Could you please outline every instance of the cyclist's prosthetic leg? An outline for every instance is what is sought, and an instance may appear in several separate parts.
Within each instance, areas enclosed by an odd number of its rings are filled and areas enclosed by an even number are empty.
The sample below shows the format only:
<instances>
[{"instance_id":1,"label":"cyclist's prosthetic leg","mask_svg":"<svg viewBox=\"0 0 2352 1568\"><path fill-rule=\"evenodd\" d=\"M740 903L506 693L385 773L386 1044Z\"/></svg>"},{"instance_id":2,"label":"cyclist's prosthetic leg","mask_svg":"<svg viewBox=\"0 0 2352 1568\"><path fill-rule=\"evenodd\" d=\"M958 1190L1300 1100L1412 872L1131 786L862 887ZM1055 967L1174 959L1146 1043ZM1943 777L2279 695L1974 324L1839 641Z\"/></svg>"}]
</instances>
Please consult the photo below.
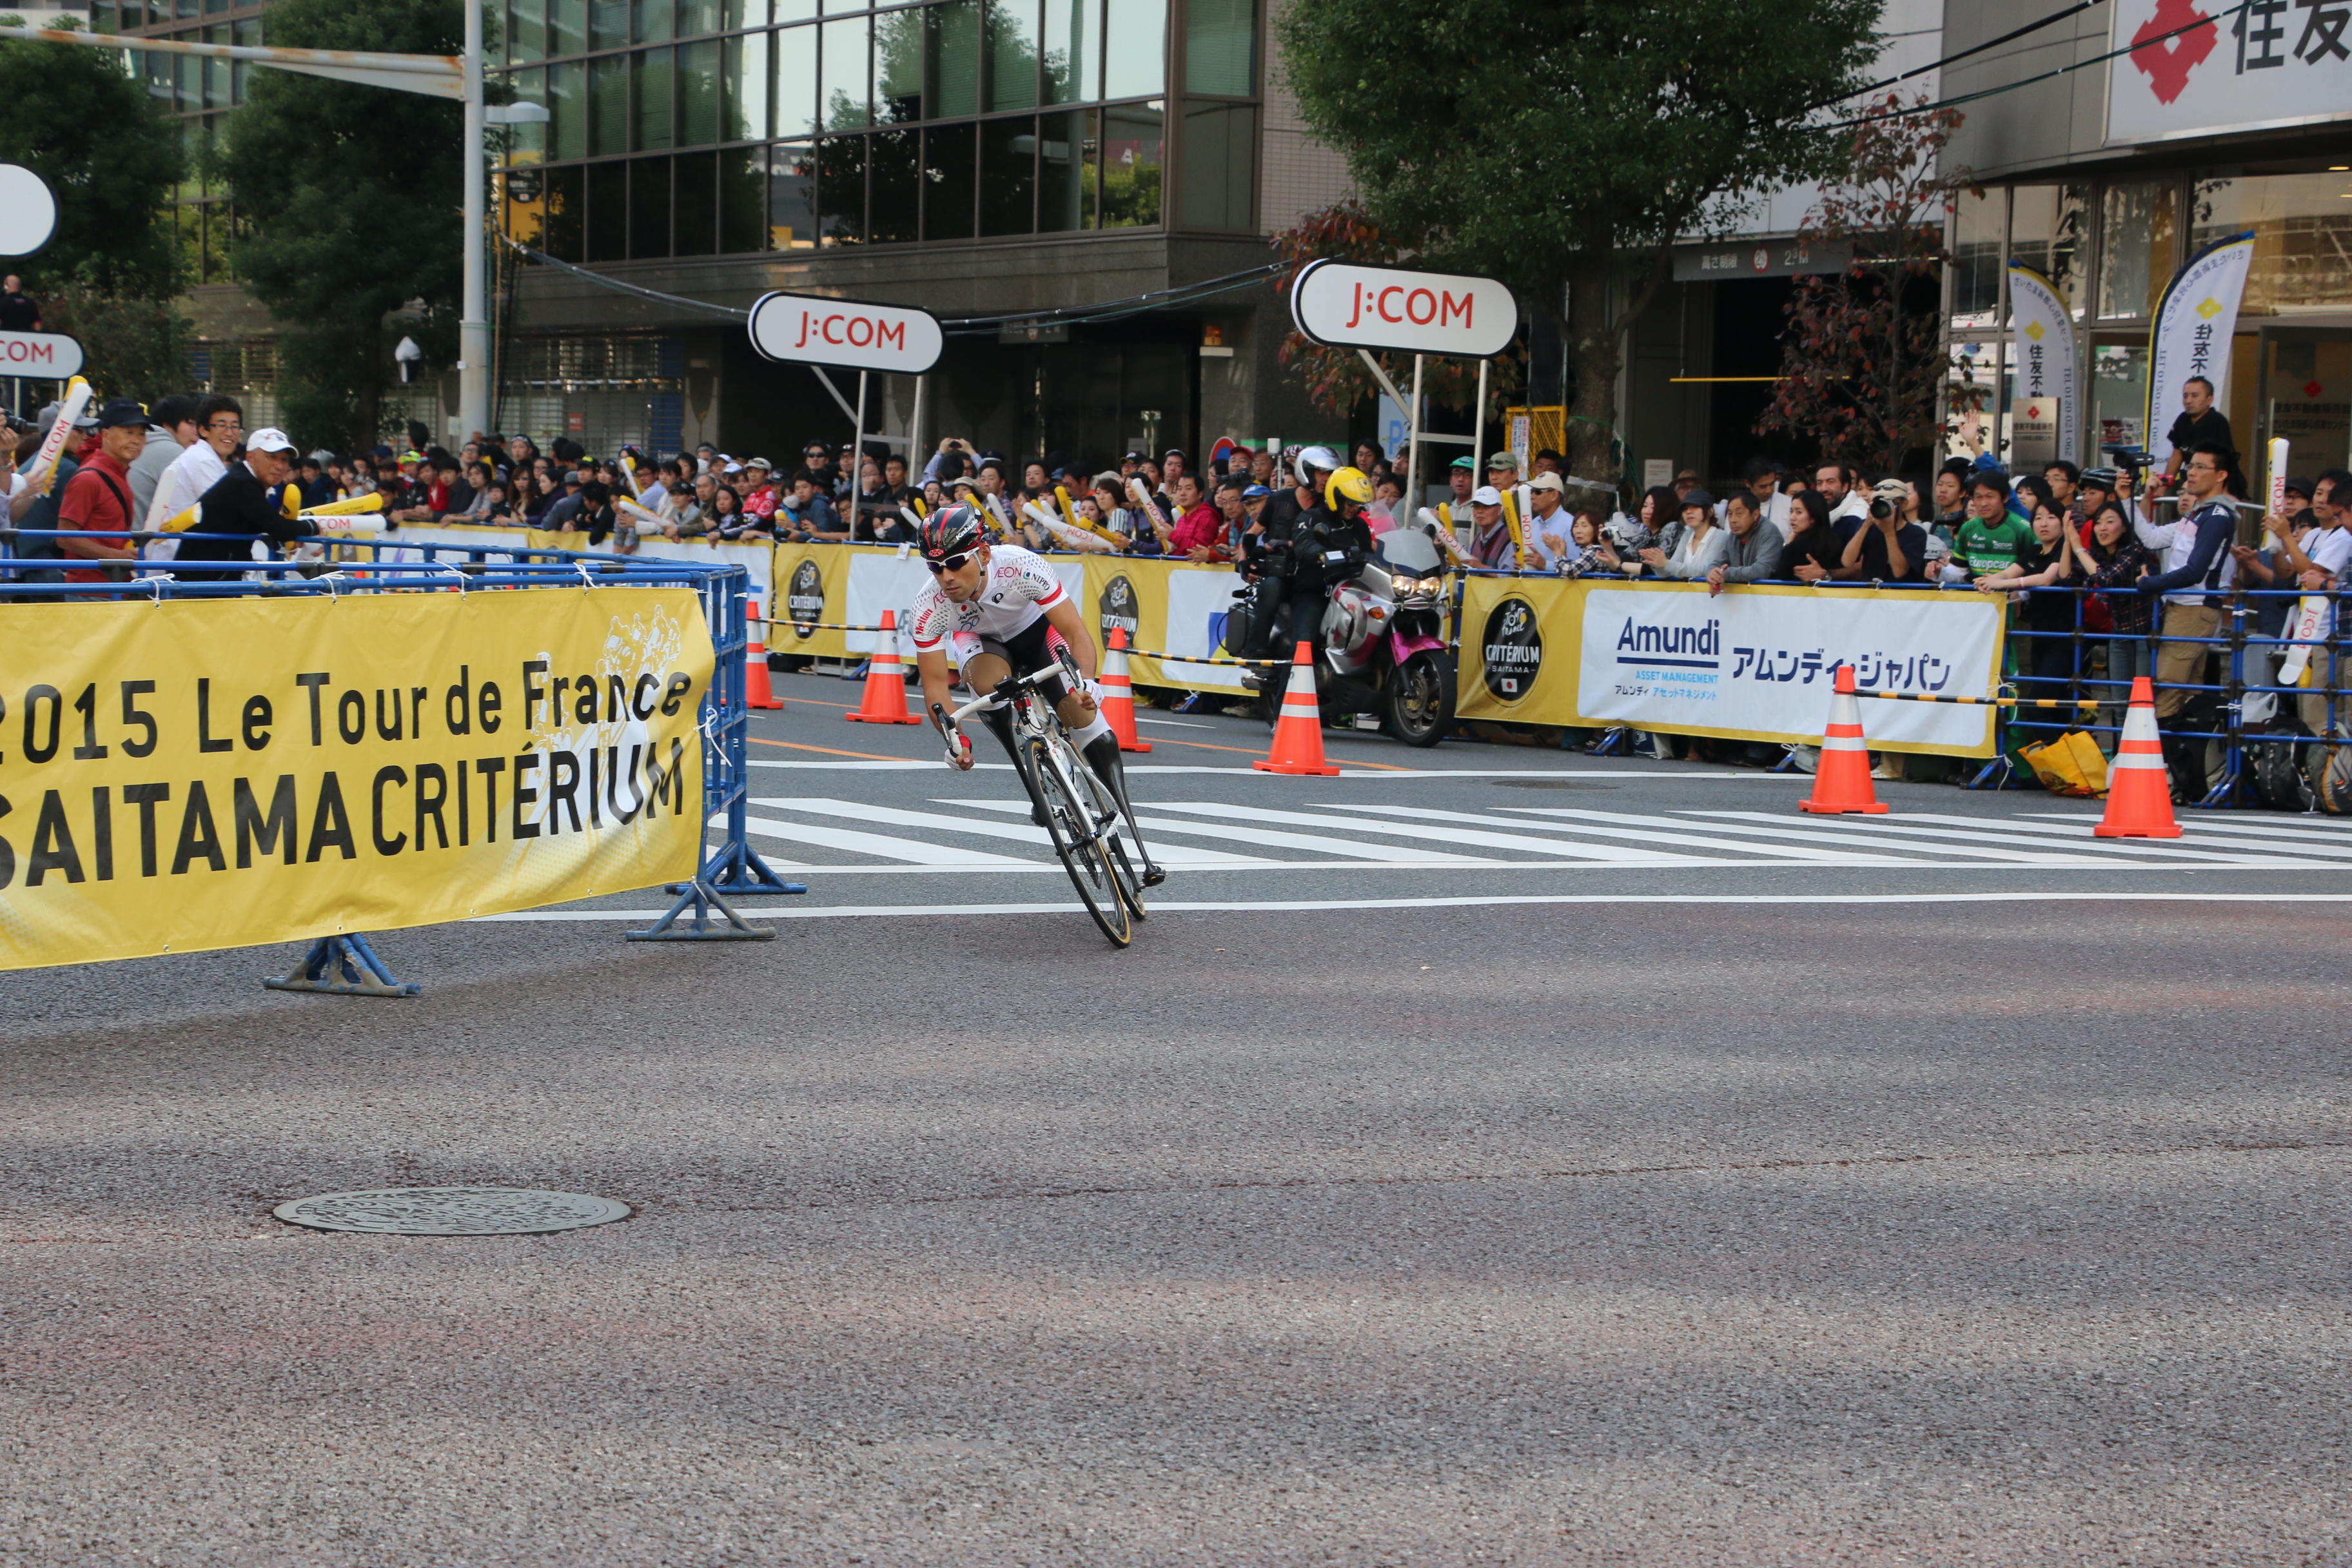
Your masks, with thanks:
<instances>
[{"instance_id":1,"label":"cyclist's prosthetic leg","mask_svg":"<svg viewBox=\"0 0 2352 1568\"><path fill-rule=\"evenodd\" d=\"M1135 821L1135 815L1126 790L1123 764L1117 737L1106 724L1097 720L1098 732L1084 742L1081 749L1086 761L1116 799L1129 826L1129 836L1142 859L1141 879L1146 887L1157 887L1166 880L1166 872L1155 863Z\"/></svg>"},{"instance_id":2,"label":"cyclist's prosthetic leg","mask_svg":"<svg viewBox=\"0 0 2352 1568\"><path fill-rule=\"evenodd\" d=\"M999 708L985 711L983 716L1012 763L1017 774L1024 774L1023 763L1015 746L1013 717L1010 709ZM1033 799L1031 814L1034 826L1046 826L1045 812Z\"/></svg>"}]
</instances>

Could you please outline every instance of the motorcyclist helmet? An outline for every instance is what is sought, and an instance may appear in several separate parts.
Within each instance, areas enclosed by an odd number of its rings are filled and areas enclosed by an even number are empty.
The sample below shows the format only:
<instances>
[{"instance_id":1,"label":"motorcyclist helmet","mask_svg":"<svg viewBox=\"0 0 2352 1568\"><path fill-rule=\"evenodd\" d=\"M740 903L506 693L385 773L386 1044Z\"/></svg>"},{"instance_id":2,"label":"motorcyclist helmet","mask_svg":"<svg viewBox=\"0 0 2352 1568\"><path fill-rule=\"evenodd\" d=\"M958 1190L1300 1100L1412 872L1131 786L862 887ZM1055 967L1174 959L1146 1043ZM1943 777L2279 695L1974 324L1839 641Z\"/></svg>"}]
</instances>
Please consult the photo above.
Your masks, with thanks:
<instances>
[{"instance_id":1,"label":"motorcyclist helmet","mask_svg":"<svg viewBox=\"0 0 2352 1568\"><path fill-rule=\"evenodd\" d=\"M970 505L960 502L943 506L924 520L919 535L919 552L926 563L963 564L960 558L969 554L985 540L985 531L977 510Z\"/></svg>"},{"instance_id":2,"label":"motorcyclist helmet","mask_svg":"<svg viewBox=\"0 0 2352 1568\"><path fill-rule=\"evenodd\" d=\"M1327 447L1317 445L1305 447L1297 455L1296 469L1300 484L1313 484L1315 472L1328 474L1342 468L1341 460Z\"/></svg>"},{"instance_id":3,"label":"motorcyclist helmet","mask_svg":"<svg viewBox=\"0 0 2352 1568\"><path fill-rule=\"evenodd\" d=\"M1360 506L1370 504L1373 498L1374 490L1371 479L1360 469L1349 465L1332 473L1324 488L1325 505L1338 512L1344 499Z\"/></svg>"}]
</instances>

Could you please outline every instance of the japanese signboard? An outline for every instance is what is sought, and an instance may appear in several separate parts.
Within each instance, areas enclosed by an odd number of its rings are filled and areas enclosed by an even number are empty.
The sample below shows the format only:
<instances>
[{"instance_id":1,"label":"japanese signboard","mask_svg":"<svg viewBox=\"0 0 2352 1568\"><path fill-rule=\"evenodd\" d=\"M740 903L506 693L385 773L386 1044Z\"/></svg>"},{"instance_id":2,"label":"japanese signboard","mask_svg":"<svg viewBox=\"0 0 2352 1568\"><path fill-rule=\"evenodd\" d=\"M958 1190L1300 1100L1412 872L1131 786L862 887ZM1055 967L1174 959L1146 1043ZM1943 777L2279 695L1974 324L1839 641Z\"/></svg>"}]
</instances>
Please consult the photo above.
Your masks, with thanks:
<instances>
[{"instance_id":1,"label":"japanese signboard","mask_svg":"<svg viewBox=\"0 0 2352 1568\"><path fill-rule=\"evenodd\" d=\"M2051 410L2050 417L2056 422L2056 457L2079 461L2077 429L2077 346L2072 314L2062 296L2043 275L2012 259L2009 264L2014 342L2015 404L2021 416L2038 407Z\"/></svg>"},{"instance_id":2,"label":"japanese signboard","mask_svg":"<svg viewBox=\"0 0 2352 1568\"><path fill-rule=\"evenodd\" d=\"M2233 6L2216 0L2111 0L2111 48L2126 51L2110 60L2106 139L2110 144L2147 142L2180 137L2319 122L2352 116L2352 0L2246 0Z\"/></svg>"},{"instance_id":3,"label":"japanese signboard","mask_svg":"<svg viewBox=\"0 0 2352 1568\"><path fill-rule=\"evenodd\" d=\"M2172 450L2168 432L2174 416L2181 410L2182 389L2190 379L2202 378L2211 386L2214 403L2226 407L2231 342L2243 288L2252 259L2255 235L2249 230L2217 241L2190 259L2169 284L2156 312L2151 330L2147 447L2160 462Z\"/></svg>"}]
</instances>

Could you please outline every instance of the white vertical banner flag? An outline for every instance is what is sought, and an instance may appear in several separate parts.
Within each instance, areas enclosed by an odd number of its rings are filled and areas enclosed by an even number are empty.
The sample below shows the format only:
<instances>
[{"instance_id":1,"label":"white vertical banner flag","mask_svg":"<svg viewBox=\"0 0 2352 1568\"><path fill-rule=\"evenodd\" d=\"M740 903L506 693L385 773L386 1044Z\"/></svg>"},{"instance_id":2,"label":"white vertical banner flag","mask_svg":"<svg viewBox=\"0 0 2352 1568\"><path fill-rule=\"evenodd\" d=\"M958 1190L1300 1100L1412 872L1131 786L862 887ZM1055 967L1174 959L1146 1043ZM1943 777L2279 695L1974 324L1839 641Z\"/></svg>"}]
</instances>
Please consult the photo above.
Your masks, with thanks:
<instances>
[{"instance_id":1,"label":"white vertical banner flag","mask_svg":"<svg viewBox=\"0 0 2352 1568\"><path fill-rule=\"evenodd\" d=\"M2168 433L2174 416L2180 411L2181 389L2189 380L2200 376L2211 383L2216 407L2226 407L2227 382L2235 322L2255 247L2252 230L2221 238L2191 258L2168 287L2155 315L2151 332L2147 447L2161 465L2172 450Z\"/></svg>"},{"instance_id":2,"label":"white vertical banner flag","mask_svg":"<svg viewBox=\"0 0 2352 1568\"><path fill-rule=\"evenodd\" d=\"M2013 406L2027 407L2037 402L2055 404L2058 437L2057 457L2079 463L2079 375L2077 341L2070 309L2050 280L2039 272L2013 259L2009 262L2016 381Z\"/></svg>"}]
</instances>

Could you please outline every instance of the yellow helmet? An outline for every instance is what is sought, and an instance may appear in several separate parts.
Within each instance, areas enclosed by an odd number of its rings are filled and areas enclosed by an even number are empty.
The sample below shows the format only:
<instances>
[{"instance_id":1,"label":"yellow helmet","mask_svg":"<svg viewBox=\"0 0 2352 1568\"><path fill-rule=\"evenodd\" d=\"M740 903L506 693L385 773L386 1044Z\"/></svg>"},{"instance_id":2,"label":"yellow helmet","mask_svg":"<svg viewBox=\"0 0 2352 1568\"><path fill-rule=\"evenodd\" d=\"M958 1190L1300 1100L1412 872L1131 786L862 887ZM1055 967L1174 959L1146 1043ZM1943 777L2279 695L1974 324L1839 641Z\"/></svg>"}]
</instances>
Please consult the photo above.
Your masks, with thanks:
<instances>
[{"instance_id":1,"label":"yellow helmet","mask_svg":"<svg viewBox=\"0 0 2352 1568\"><path fill-rule=\"evenodd\" d=\"M1369 504L1373 499L1373 486L1370 478L1360 469L1351 466L1338 469L1329 478L1325 488L1326 505L1336 511L1339 500L1344 497L1360 504Z\"/></svg>"}]
</instances>

